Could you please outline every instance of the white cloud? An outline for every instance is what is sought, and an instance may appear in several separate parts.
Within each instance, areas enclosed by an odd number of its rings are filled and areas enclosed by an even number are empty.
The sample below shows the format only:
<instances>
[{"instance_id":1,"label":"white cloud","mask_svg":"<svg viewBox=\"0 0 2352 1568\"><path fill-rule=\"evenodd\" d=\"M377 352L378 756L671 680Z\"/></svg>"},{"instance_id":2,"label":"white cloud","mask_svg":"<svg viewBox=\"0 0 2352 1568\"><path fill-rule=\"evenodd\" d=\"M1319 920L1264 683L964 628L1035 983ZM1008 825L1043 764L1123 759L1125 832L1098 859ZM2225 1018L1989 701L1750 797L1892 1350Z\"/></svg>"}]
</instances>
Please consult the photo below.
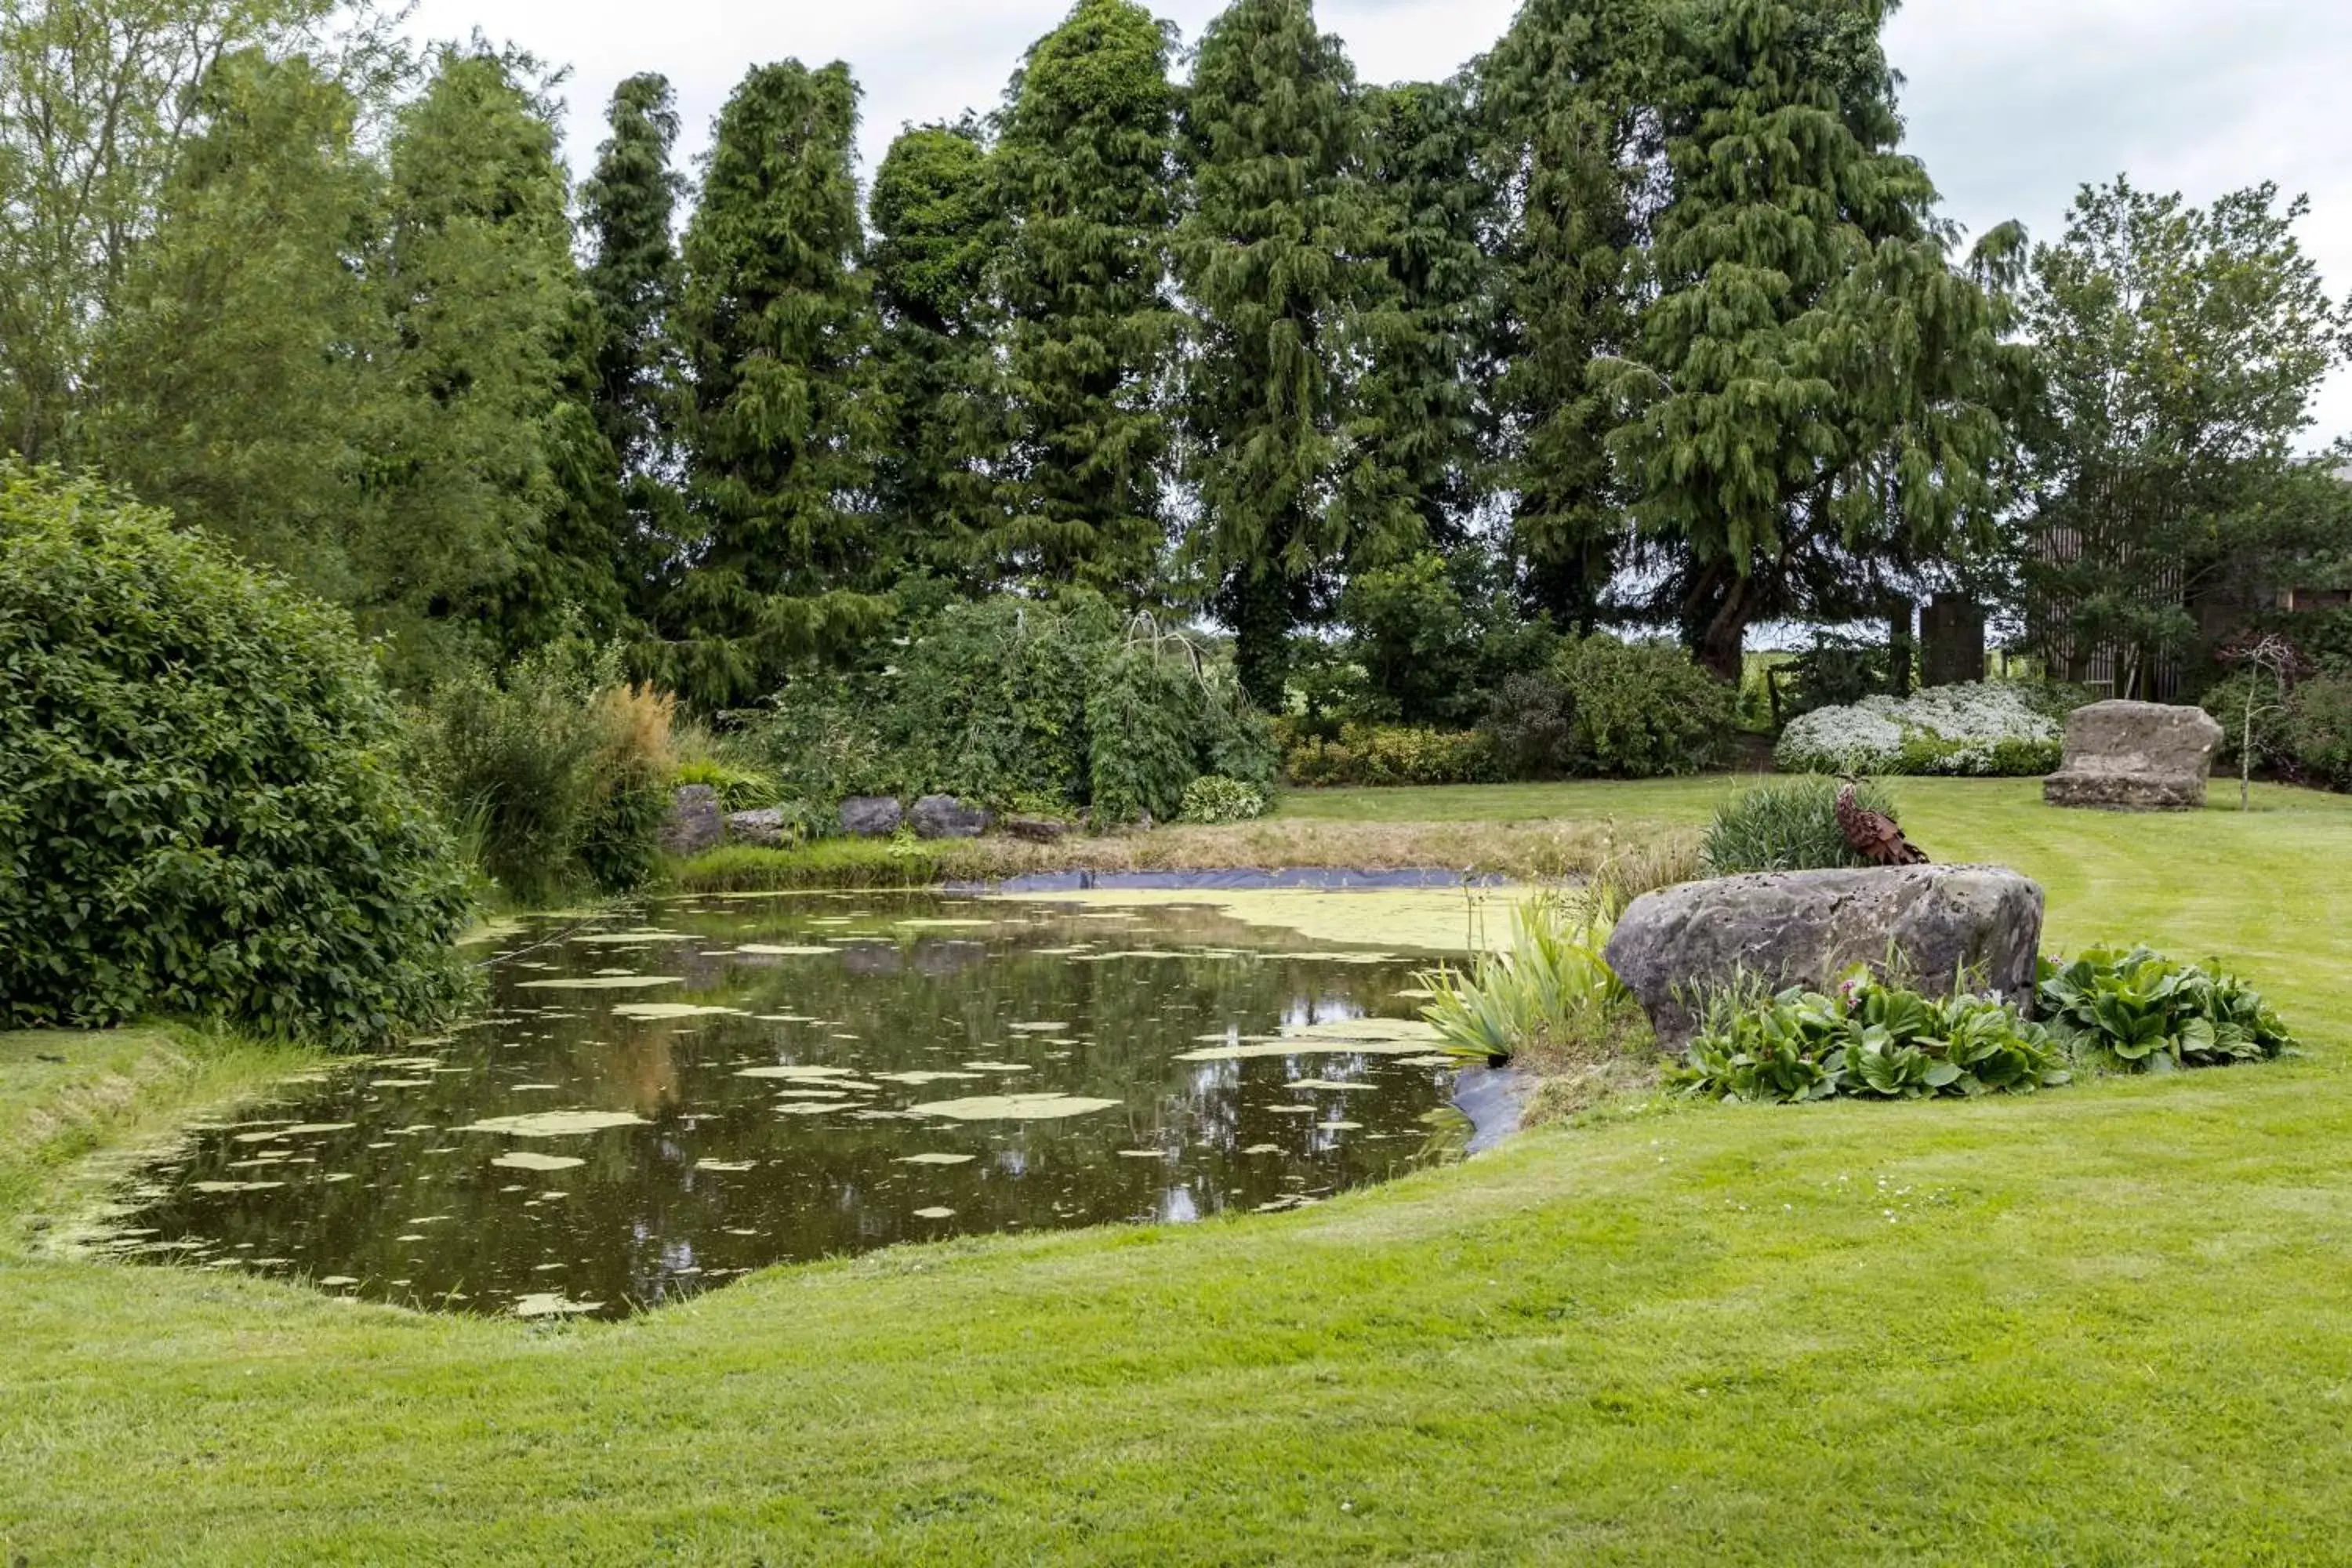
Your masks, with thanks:
<instances>
[{"instance_id":1,"label":"white cloud","mask_svg":"<svg viewBox=\"0 0 2352 1568\"><path fill-rule=\"evenodd\" d=\"M2127 171L2138 184L2204 199L2265 178L2314 199L2304 238L2339 293L2352 291L2352 146L2342 96L2352 77L2352 6L2336 0L1911 0L1888 28L1889 55L1909 80L1904 99L1912 143L1945 193L1950 213L1976 231L2014 216L2042 237L2055 237L2074 187ZM476 27L572 68L569 143L575 168L592 159L606 100L620 78L641 69L666 72L678 88L688 153L699 149L723 97L752 63L785 57L850 62L866 91L862 145L870 167L900 125L992 107L1025 47L1066 15L1068 0L422 0L413 26L426 36L460 36ZM1323 26L1347 38L1360 75L1370 81L1444 76L1493 43L1517 7L1511 0L1325 0ZM2322 405L2322 436L2352 432L2352 377L2339 377ZM1219 0L1163 0L1157 9L1195 39Z\"/></svg>"}]
</instances>

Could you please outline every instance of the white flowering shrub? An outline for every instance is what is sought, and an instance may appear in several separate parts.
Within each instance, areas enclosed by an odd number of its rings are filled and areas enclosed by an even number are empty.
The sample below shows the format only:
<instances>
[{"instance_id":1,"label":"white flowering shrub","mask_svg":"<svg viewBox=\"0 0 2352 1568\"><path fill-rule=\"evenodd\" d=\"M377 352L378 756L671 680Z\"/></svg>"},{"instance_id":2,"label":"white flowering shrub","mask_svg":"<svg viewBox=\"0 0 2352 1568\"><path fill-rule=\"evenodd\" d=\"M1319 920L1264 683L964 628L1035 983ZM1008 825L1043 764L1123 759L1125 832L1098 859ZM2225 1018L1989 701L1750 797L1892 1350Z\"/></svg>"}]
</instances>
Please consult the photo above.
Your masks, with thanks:
<instances>
[{"instance_id":1,"label":"white flowering shrub","mask_svg":"<svg viewBox=\"0 0 2352 1568\"><path fill-rule=\"evenodd\" d=\"M2055 770L2063 749L2061 726L2034 708L2024 692L2011 684L1978 683L1928 689L1906 699L1872 696L1854 705L1817 710L1790 721L1775 749L1776 764L1784 772L1975 776L2033 776Z\"/></svg>"}]
</instances>

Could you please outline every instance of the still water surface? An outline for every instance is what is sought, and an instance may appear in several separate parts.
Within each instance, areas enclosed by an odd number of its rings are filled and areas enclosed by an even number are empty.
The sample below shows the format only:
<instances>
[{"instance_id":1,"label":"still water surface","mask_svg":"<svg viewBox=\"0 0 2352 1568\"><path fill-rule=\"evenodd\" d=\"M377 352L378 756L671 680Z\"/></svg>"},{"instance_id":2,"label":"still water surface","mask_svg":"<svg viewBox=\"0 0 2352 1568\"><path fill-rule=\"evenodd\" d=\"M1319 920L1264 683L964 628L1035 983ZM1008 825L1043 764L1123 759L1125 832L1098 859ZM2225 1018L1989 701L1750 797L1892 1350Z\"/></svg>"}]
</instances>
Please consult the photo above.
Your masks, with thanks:
<instances>
[{"instance_id":1,"label":"still water surface","mask_svg":"<svg viewBox=\"0 0 2352 1568\"><path fill-rule=\"evenodd\" d=\"M282 1086L277 1100L193 1131L185 1147L137 1178L108 1247L132 1258L309 1279L335 1293L475 1311L613 1316L710 1287L764 1265L963 1234L1284 1209L1460 1152L1469 1123L1448 1101L1454 1069L1413 1022L1420 957L1306 940L1192 908L1116 910L909 893L675 900L588 921L558 917L517 922L475 952L488 965L490 1010L463 1028Z\"/></svg>"}]
</instances>

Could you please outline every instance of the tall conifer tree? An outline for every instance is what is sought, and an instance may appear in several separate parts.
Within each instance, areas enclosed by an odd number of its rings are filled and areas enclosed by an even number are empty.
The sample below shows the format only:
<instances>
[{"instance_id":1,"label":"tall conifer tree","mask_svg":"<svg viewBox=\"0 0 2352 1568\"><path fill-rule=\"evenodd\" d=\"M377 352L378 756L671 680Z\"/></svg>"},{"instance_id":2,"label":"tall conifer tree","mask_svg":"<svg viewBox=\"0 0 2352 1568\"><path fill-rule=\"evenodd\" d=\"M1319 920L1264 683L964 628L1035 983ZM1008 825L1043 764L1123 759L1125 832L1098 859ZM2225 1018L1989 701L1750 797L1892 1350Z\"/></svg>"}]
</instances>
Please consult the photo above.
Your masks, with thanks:
<instances>
[{"instance_id":1,"label":"tall conifer tree","mask_svg":"<svg viewBox=\"0 0 2352 1568\"><path fill-rule=\"evenodd\" d=\"M1175 208L1171 138L1174 93L1168 78L1169 46L1159 23L1134 0L1080 0L1063 25L1033 47L1011 91L998 155L1008 247L1003 271L1009 390L1017 417L1002 523L988 546L1003 574L1080 582L1136 598L1150 593L1168 533L1162 468L1169 444L1166 384L1181 322L1168 296L1166 244Z\"/></svg>"},{"instance_id":2,"label":"tall conifer tree","mask_svg":"<svg viewBox=\"0 0 2352 1568\"><path fill-rule=\"evenodd\" d=\"M684 238L686 284L681 334L694 381L688 431L689 498L699 538L696 562L661 611L668 678L696 700L711 707L745 701L772 689L793 658L833 650L879 624L897 562L875 526L875 459L888 426L872 356L876 325L869 282L856 266L863 240L852 159L858 89L840 61L814 70L793 59L752 69L721 110L704 174L701 201Z\"/></svg>"},{"instance_id":3,"label":"tall conifer tree","mask_svg":"<svg viewBox=\"0 0 2352 1568\"><path fill-rule=\"evenodd\" d=\"M1896 152L1902 128L1878 35L1887 7L1878 0L1730 0L1680 14L1667 127L1673 196L1656 220L1654 264L1658 295L1643 318L1638 365L1616 378L1629 417L1612 437L1643 530L1675 562L1665 605L1702 661L1727 679L1738 679L1744 630L1758 618L1790 613L1857 614L1873 563L1949 548L1963 521L1990 526L1991 479L2007 439L1998 408L2011 380L2001 311L1976 284L1951 269L1931 213L1935 194L1919 163Z\"/></svg>"},{"instance_id":4,"label":"tall conifer tree","mask_svg":"<svg viewBox=\"0 0 2352 1568\"><path fill-rule=\"evenodd\" d=\"M608 132L592 176L581 188L582 220L593 258L583 276L599 317L593 398L597 426L620 466L627 519L624 552L626 584L640 609L650 609L654 592L683 565L676 426L682 380L671 329L680 279L673 225L685 180L670 164L679 122L670 83L659 74L640 74L620 82L608 107Z\"/></svg>"},{"instance_id":5,"label":"tall conifer tree","mask_svg":"<svg viewBox=\"0 0 2352 1568\"><path fill-rule=\"evenodd\" d=\"M932 125L908 129L894 141L876 175L869 207L876 244L872 263L883 326L881 363L896 425L882 467L883 506L917 563L931 569L984 581L987 535L1000 519L998 484L1006 441L1005 416L987 272L995 237L993 171L977 132L970 126Z\"/></svg>"},{"instance_id":6,"label":"tall conifer tree","mask_svg":"<svg viewBox=\"0 0 2352 1568\"><path fill-rule=\"evenodd\" d=\"M1177 229L1175 247L1185 295L1197 315L1184 403L1191 469L1199 490L1200 520L1192 550L1215 576L1220 611L1235 630L1237 671L1250 695L1270 708L1282 703L1288 635L1349 556L1354 526L1412 517L1407 507L1384 519L1358 516L1341 500L1351 351L1362 348L1362 317L1384 296L1385 268L1365 255L1372 229L1370 204L1354 166L1358 127L1351 71L1338 38L1318 32L1309 0L1235 0L1203 33L1183 114L1182 155L1192 180L1192 204Z\"/></svg>"},{"instance_id":7,"label":"tall conifer tree","mask_svg":"<svg viewBox=\"0 0 2352 1568\"><path fill-rule=\"evenodd\" d=\"M1474 68L1494 176L1501 186L1507 216L1496 247L1503 290L1498 397L1505 436L1502 475L1512 500L1512 541L1534 603L1565 623L1591 628L1620 560L1625 497L1612 477L1605 446L1612 416L1594 367L1629 351L1637 329L1649 204L1658 150L1656 104L1662 49L1658 0L1529 0L1496 47Z\"/></svg>"}]
</instances>

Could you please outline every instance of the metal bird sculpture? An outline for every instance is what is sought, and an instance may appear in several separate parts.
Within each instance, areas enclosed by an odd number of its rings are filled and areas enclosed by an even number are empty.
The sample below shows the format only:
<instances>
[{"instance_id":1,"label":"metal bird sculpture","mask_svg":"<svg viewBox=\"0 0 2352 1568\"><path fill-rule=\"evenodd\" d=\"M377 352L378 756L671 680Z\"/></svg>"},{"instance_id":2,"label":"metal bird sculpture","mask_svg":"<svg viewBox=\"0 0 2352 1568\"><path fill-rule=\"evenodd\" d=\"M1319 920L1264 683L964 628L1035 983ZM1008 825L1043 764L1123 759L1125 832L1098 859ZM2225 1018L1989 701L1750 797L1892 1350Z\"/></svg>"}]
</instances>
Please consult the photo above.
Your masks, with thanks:
<instances>
[{"instance_id":1,"label":"metal bird sculpture","mask_svg":"<svg viewBox=\"0 0 2352 1568\"><path fill-rule=\"evenodd\" d=\"M1876 866L1897 866L1928 864L1928 856L1906 839L1898 825L1887 815L1862 806L1856 799L1855 782L1849 778L1843 784L1835 803L1835 816L1845 841L1857 853Z\"/></svg>"}]
</instances>

